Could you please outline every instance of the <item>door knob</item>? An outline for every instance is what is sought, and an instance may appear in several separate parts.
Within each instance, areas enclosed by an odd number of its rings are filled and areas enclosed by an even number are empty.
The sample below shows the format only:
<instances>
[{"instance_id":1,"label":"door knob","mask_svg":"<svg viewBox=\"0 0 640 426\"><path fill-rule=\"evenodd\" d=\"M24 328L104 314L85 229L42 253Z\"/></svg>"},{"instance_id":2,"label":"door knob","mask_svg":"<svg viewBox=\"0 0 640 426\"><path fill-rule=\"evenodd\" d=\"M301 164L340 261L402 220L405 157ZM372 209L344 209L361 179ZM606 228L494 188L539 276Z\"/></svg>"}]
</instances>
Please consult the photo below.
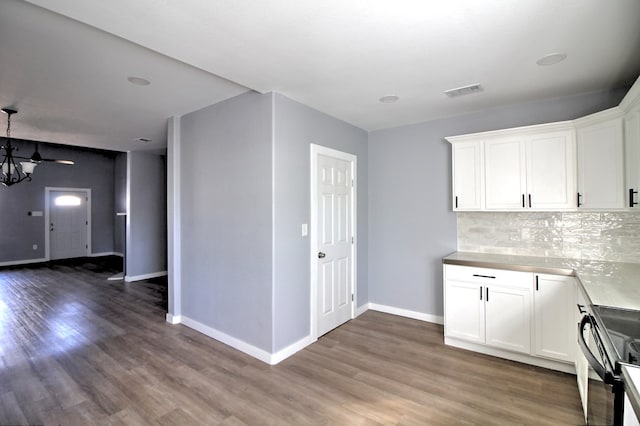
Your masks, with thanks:
<instances>
[{"instance_id":1,"label":"door knob","mask_svg":"<svg viewBox=\"0 0 640 426\"><path fill-rule=\"evenodd\" d=\"M322 252L319 252L318 254L318 258L325 258L326 256L326 254Z\"/></svg>"}]
</instances>

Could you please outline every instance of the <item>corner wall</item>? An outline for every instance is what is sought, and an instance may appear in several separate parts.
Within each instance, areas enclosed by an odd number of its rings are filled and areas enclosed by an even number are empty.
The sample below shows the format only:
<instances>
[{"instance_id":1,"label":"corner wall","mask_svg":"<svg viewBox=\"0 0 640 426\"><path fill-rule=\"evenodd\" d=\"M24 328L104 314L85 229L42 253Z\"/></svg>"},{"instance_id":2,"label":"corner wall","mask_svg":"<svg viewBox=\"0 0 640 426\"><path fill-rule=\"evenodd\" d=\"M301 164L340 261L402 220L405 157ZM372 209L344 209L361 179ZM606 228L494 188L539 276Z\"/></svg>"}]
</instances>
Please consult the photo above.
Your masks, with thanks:
<instances>
[{"instance_id":1,"label":"corner wall","mask_svg":"<svg viewBox=\"0 0 640 426\"><path fill-rule=\"evenodd\" d=\"M181 305L178 309L185 323L210 335L217 335L240 346L244 344L270 353L272 348L272 110L272 95L249 92L183 116L180 122L179 153L180 157L180 211Z\"/></svg>"},{"instance_id":2,"label":"corner wall","mask_svg":"<svg viewBox=\"0 0 640 426\"><path fill-rule=\"evenodd\" d=\"M346 152L357 156L357 205L358 238L357 245L357 305L364 305L369 301L368 288L368 158L367 135L366 131L313 109L276 93L274 99L274 208L274 293L273 302L274 340L273 351L276 352L308 336L310 332L310 236L301 237L301 226L304 222L310 226L310 143L316 144Z\"/></svg>"}]
</instances>

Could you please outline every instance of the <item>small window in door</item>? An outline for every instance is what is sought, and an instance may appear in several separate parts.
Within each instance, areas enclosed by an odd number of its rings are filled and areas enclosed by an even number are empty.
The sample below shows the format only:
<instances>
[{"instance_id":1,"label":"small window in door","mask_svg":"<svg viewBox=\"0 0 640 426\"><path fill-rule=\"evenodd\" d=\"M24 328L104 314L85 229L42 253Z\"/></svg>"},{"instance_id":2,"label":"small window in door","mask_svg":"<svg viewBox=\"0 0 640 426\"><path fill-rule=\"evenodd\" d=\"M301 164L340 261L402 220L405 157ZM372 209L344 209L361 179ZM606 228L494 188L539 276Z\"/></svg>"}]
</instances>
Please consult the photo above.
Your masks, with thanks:
<instances>
[{"instance_id":1,"label":"small window in door","mask_svg":"<svg viewBox=\"0 0 640 426\"><path fill-rule=\"evenodd\" d=\"M54 200L56 206L80 206L82 201L80 197L79 197L71 195L63 195L55 198L55 202Z\"/></svg>"}]
</instances>

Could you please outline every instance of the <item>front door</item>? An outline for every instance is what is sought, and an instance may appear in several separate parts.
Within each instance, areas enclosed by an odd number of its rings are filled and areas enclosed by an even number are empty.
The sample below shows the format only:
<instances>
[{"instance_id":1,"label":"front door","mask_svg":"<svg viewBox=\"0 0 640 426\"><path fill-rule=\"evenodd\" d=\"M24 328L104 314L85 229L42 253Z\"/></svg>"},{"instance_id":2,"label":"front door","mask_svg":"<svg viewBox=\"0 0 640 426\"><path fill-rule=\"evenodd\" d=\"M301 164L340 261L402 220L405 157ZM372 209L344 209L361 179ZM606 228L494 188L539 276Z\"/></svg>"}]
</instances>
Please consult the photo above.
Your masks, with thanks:
<instances>
[{"instance_id":1,"label":"front door","mask_svg":"<svg viewBox=\"0 0 640 426\"><path fill-rule=\"evenodd\" d=\"M62 259L87 256L88 247L87 233L88 223L87 200L87 193L80 191L51 191L49 195L49 230L50 260Z\"/></svg>"},{"instance_id":2,"label":"front door","mask_svg":"<svg viewBox=\"0 0 640 426\"><path fill-rule=\"evenodd\" d=\"M352 162L345 159L319 153L317 157L317 198L315 231L317 244L317 269L318 337L335 328L352 318L353 294L353 216L352 191L353 187Z\"/></svg>"}]
</instances>

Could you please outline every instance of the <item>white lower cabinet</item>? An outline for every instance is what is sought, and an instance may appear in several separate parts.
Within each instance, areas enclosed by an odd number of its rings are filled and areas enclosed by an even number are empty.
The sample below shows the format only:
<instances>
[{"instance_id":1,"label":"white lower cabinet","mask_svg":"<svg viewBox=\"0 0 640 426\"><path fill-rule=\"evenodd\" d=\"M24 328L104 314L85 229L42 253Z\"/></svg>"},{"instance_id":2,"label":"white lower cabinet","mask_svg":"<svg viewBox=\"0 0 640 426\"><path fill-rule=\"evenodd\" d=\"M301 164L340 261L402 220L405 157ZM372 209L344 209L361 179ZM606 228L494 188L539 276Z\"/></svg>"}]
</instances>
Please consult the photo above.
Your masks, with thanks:
<instances>
[{"instance_id":1,"label":"white lower cabinet","mask_svg":"<svg viewBox=\"0 0 640 426\"><path fill-rule=\"evenodd\" d=\"M533 275L529 273L451 265L445 265L445 335L471 342L483 344L518 352L528 353L530 349L531 311L531 298Z\"/></svg>"},{"instance_id":2,"label":"white lower cabinet","mask_svg":"<svg viewBox=\"0 0 640 426\"><path fill-rule=\"evenodd\" d=\"M577 337L577 325L575 320L577 299L577 289L574 277L540 274L535 274L534 309L535 324L534 333L534 354L539 356L574 363Z\"/></svg>"},{"instance_id":3,"label":"white lower cabinet","mask_svg":"<svg viewBox=\"0 0 640 426\"><path fill-rule=\"evenodd\" d=\"M444 326L445 342L469 349L509 358L508 354L514 354L513 359L525 362L536 359L540 360L537 365L548 366L574 364L577 333L576 313L577 289L574 277L561 276L446 264L444 268Z\"/></svg>"}]
</instances>

